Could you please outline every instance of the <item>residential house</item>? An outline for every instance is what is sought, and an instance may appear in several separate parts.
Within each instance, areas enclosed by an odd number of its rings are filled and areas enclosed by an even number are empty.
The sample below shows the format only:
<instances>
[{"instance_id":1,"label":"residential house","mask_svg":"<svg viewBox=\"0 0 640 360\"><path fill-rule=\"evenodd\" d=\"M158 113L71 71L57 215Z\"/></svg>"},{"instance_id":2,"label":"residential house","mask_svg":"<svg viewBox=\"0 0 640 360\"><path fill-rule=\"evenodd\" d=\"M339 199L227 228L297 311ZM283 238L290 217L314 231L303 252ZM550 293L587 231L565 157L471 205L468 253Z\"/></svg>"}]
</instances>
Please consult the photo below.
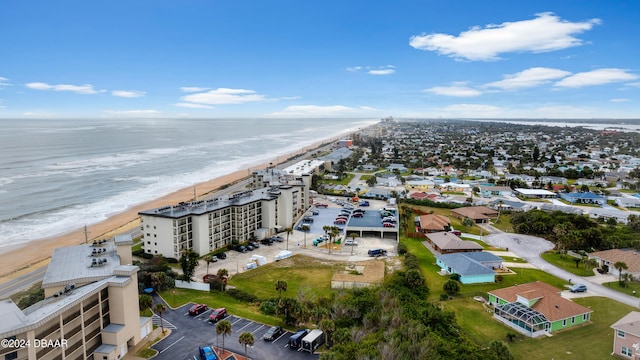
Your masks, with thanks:
<instances>
[{"instance_id":1,"label":"residential house","mask_svg":"<svg viewBox=\"0 0 640 360\"><path fill-rule=\"evenodd\" d=\"M461 219L463 219L467 217L471 219L476 223L485 223L492 219L497 219L498 212L494 210L487 207L481 206L473 206L471 207L465 207L454 209L452 211L453 215Z\"/></svg>"},{"instance_id":2,"label":"residential house","mask_svg":"<svg viewBox=\"0 0 640 360\"><path fill-rule=\"evenodd\" d=\"M522 196L526 198L539 198L543 199L550 198L556 198L557 194L553 192L547 190L541 189L531 189L518 188L514 189L516 195Z\"/></svg>"},{"instance_id":3,"label":"residential house","mask_svg":"<svg viewBox=\"0 0 640 360\"><path fill-rule=\"evenodd\" d=\"M393 172L397 170L399 173L405 172L408 170L404 165L400 164L394 164L390 164L390 165L386 167L387 171Z\"/></svg>"},{"instance_id":4,"label":"residential house","mask_svg":"<svg viewBox=\"0 0 640 360\"><path fill-rule=\"evenodd\" d=\"M451 274L459 274L461 283L465 284L495 282L495 269L501 268L503 259L493 254L486 252L479 251L477 252L469 252L442 254L436 256L436 263L445 272Z\"/></svg>"},{"instance_id":5,"label":"residential house","mask_svg":"<svg viewBox=\"0 0 640 360\"><path fill-rule=\"evenodd\" d=\"M615 199L614 201L617 206L627 208L636 208L640 207L640 198L635 196L622 196Z\"/></svg>"},{"instance_id":6,"label":"residential house","mask_svg":"<svg viewBox=\"0 0 640 360\"><path fill-rule=\"evenodd\" d=\"M442 254L465 252L478 252L483 250L482 246L472 241L466 241L461 239L451 232L440 231L442 232L434 232L425 234L428 243L432 245L434 250Z\"/></svg>"},{"instance_id":7,"label":"residential house","mask_svg":"<svg viewBox=\"0 0 640 360\"><path fill-rule=\"evenodd\" d=\"M480 186L479 187L480 191L480 195L484 197L499 196L512 196L513 194L513 189L510 188L512 187L504 186L492 186L482 185Z\"/></svg>"},{"instance_id":8,"label":"residential house","mask_svg":"<svg viewBox=\"0 0 640 360\"><path fill-rule=\"evenodd\" d=\"M606 199L604 196L598 195L592 192L578 192L568 193L560 192L559 195L560 198L569 202L573 204L593 204L601 206L606 203Z\"/></svg>"},{"instance_id":9,"label":"residential house","mask_svg":"<svg viewBox=\"0 0 640 360\"><path fill-rule=\"evenodd\" d=\"M592 310L560 296L561 290L543 282L538 281L495 290L488 292L490 304L494 306L494 318L515 330L527 336L536 337L584 324L589 323Z\"/></svg>"},{"instance_id":10,"label":"residential house","mask_svg":"<svg viewBox=\"0 0 640 360\"><path fill-rule=\"evenodd\" d=\"M431 232L440 232L448 230L450 226L450 220L448 217L436 214L427 214L416 217L417 221L416 222L420 232L426 233Z\"/></svg>"},{"instance_id":11,"label":"residential house","mask_svg":"<svg viewBox=\"0 0 640 360\"><path fill-rule=\"evenodd\" d=\"M405 188L409 191L428 191L434 189L435 183L431 180L421 179L419 180L407 180L405 183Z\"/></svg>"},{"instance_id":12,"label":"residential house","mask_svg":"<svg viewBox=\"0 0 640 360\"><path fill-rule=\"evenodd\" d=\"M375 175L376 179L376 184L379 186L395 187L399 185L401 183L398 179L395 174L389 173L379 173Z\"/></svg>"},{"instance_id":13,"label":"residential house","mask_svg":"<svg viewBox=\"0 0 640 360\"><path fill-rule=\"evenodd\" d=\"M589 210L589 217L593 219L597 219L602 218L606 220L611 219L615 219L619 223L626 224L628 221L629 212L620 210L610 207L606 208L594 208Z\"/></svg>"},{"instance_id":14,"label":"residential house","mask_svg":"<svg viewBox=\"0 0 640 360\"><path fill-rule=\"evenodd\" d=\"M502 211L506 210L516 212L525 212L530 210L534 208L534 206L523 202L498 199L499 200L494 200L489 203L488 206L490 208L498 211Z\"/></svg>"},{"instance_id":15,"label":"residential house","mask_svg":"<svg viewBox=\"0 0 640 360\"><path fill-rule=\"evenodd\" d=\"M640 312L632 311L619 320L611 326L614 330L613 354L626 359L632 359L636 360L640 359Z\"/></svg>"},{"instance_id":16,"label":"residential house","mask_svg":"<svg viewBox=\"0 0 640 360\"><path fill-rule=\"evenodd\" d=\"M435 185L437 189L438 189L443 192L456 192L469 193L473 190L469 184L459 183L449 182L444 183Z\"/></svg>"},{"instance_id":17,"label":"residential house","mask_svg":"<svg viewBox=\"0 0 640 360\"><path fill-rule=\"evenodd\" d=\"M628 268L627 270L623 270L623 273L629 273L636 279L640 279L640 251L633 249L611 249L607 250L589 253L588 257L597 261L599 267L618 277L619 273L618 270L614 266L615 263L622 262L626 264Z\"/></svg>"}]
</instances>

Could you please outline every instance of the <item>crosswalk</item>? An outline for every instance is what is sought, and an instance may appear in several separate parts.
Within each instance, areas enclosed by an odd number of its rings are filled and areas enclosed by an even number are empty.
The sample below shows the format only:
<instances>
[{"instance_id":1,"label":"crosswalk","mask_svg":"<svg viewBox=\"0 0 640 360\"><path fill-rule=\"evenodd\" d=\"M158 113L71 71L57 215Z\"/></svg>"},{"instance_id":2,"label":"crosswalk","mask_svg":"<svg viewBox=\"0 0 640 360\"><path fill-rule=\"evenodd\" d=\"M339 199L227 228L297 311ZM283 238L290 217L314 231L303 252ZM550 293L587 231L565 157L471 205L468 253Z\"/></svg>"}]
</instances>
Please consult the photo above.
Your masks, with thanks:
<instances>
[{"instance_id":1,"label":"crosswalk","mask_svg":"<svg viewBox=\"0 0 640 360\"><path fill-rule=\"evenodd\" d=\"M162 321L162 325L167 329L175 330L178 328L177 327L165 319L163 317ZM156 314L155 313L152 317L152 324L158 326L156 327L160 327L161 325L161 321L160 317Z\"/></svg>"}]
</instances>

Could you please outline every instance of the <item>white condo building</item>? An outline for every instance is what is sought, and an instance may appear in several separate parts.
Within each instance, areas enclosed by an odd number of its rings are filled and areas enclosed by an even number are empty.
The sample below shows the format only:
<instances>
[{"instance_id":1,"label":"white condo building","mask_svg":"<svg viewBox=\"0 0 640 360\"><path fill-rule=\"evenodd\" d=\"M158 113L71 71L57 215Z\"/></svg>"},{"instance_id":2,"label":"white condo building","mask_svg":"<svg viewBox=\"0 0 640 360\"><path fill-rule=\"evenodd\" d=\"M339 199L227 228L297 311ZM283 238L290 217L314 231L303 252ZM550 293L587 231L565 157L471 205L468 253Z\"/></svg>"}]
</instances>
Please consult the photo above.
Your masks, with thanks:
<instances>
[{"instance_id":1,"label":"white condo building","mask_svg":"<svg viewBox=\"0 0 640 360\"><path fill-rule=\"evenodd\" d=\"M184 251L190 249L202 255L231 244L235 240L243 242L253 238L262 239L291 226L310 206L310 191L311 175L325 162L305 160L289 168L281 170L271 169L255 171L249 183L250 187L254 189L234 194L226 198L217 198L184 203L139 212L145 253L178 259Z\"/></svg>"}]
</instances>

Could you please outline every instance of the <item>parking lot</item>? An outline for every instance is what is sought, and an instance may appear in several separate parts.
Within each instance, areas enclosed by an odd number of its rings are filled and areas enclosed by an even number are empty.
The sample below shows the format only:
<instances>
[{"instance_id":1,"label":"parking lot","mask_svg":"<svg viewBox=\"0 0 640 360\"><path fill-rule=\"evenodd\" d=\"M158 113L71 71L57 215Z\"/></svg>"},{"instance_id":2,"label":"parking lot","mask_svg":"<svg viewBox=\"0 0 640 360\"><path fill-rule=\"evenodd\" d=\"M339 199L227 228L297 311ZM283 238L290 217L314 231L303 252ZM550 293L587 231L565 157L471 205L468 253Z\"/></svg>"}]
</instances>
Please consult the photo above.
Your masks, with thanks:
<instances>
[{"instance_id":1,"label":"parking lot","mask_svg":"<svg viewBox=\"0 0 640 360\"><path fill-rule=\"evenodd\" d=\"M211 346L215 348L217 343L222 348L222 336L217 337L214 323L208 321L209 315L213 309L208 310L196 316L189 315L188 311L192 304L187 304L175 310L168 309L163 315L163 322L166 328L171 329L171 334L161 342L152 347L159 352L158 359L188 360L199 359L198 346ZM229 314L226 318L232 325L232 334L224 337L224 348L244 356L244 346L238 342L239 335L244 332L250 332L254 335L255 341L254 346L248 348L248 358L259 360L284 359L318 359L318 355L289 349L287 343L292 333L287 331L272 342L261 340L264 334L270 326ZM159 319L155 318L153 323L159 325ZM161 301L158 297L154 297L155 302Z\"/></svg>"}]
</instances>

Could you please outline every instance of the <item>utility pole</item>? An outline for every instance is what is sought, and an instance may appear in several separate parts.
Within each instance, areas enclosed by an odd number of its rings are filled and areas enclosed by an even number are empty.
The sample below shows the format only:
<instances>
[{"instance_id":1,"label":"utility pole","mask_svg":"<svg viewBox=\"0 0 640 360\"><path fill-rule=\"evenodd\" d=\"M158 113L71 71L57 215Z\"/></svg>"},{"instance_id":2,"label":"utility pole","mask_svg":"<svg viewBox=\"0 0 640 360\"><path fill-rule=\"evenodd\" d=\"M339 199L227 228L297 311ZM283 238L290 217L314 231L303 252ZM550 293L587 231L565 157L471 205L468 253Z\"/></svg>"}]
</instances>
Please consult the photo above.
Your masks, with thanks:
<instances>
[{"instance_id":1,"label":"utility pole","mask_svg":"<svg viewBox=\"0 0 640 360\"><path fill-rule=\"evenodd\" d=\"M86 223L84 227L85 245L86 244L88 244L88 233Z\"/></svg>"}]
</instances>

